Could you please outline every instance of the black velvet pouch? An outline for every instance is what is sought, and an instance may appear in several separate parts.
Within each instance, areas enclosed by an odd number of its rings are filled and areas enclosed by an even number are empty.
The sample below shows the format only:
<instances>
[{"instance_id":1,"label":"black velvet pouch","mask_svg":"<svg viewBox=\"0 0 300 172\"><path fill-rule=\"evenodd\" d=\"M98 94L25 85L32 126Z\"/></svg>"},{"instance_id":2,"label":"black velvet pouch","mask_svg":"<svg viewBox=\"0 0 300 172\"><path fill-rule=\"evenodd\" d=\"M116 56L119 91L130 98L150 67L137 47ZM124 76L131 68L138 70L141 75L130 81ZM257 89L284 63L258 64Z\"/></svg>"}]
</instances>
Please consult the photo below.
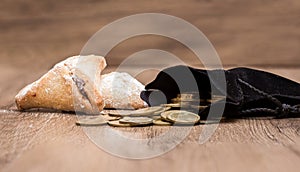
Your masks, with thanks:
<instances>
[{"instance_id":1,"label":"black velvet pouch","mask_svg":"<svg viewBox=\"0 0 300 172\"><path fill-rule=\"evenodd\" d=\"M214 94L219 95L226 95L225 109L222 117L233 118L240 118L252 116L272 116L281 118L286 117L299 117L300 107L300 84L280 76L263 71L256 70L248 68L235 68L228 70L203 70L185 66L174 66L160 71L155 80L145 86L146 90L141 93L141 98L151 106L158 105L162 103L170 103L172 98L183 92L199 92L201 99L210 99L212 89L215 89ZM208 113L211 106L218 106L218 104L222 102L216 102L198 113L205 118ZM225 83L217 80L211 81L209 77L213 75L216 79L220 73L225 74ZM221 84L226 84L226 90L224 90ZM191 82L196 80L196 86Z\"/></svg>"}]
</instances>

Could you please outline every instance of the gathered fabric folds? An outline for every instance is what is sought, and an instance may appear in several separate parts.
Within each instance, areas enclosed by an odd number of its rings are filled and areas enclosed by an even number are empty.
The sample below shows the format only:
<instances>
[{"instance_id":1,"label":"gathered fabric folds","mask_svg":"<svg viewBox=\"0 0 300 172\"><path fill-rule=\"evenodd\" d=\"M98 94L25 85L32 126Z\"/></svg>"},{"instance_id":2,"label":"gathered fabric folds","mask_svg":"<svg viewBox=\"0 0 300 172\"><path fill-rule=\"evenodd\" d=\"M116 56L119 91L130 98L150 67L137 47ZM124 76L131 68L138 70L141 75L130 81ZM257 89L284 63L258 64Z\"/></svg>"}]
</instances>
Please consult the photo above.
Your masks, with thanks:
<instances>
[{"instance_id":1,"label":"gathered fabric folds","mask_svg":"<svg viewBox=\"0 0 300 172\"><path fill-rule=\"evenodd\" d=\"M199 115L205 117L208 113L211 106L217 106L221 103L225 103L225 108L223 113L223 117L232 118L239 118L257 116L273 116L278 118L295 117L299 117L300 111L300 84L286 78L264 71L241 67L225 70L221 69L215 70L204 70L181 65L167 68L159 72L155 79L144 87L146 90L141 92L141 98L148 103L149 106L154 106L163 103L168 103L179 94L183 92L199 92L200 98L203 99L210 99L212 96L212 89L214 94L226 96L225 102L216 102L211 104L204 109L199 111ZM226 76L224 80L218 80L218 76L222 76ZM209 78L214 75L213 79Z\"/></svg>"}]
</instances>

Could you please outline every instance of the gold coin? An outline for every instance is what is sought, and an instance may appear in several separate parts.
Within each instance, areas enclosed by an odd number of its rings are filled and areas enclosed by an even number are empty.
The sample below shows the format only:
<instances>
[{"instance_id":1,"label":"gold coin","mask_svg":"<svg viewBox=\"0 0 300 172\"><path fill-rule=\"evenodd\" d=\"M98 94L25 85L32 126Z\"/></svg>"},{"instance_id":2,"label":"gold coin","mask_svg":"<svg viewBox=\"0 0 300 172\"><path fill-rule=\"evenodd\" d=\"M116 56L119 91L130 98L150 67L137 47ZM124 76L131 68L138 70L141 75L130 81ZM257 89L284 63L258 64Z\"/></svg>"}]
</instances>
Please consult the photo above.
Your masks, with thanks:
<instances>
[{"instance_id":1,"label":"gold coin","mask_svg":"<svg viewBox=\"0 0 300 172\"><path fill-rule=\"evenodd\" d=\"M179 108L182 106L178 103L172 103L168 104L162 104L162 106L167 107L175 108Z\"/></svg>"},{"instance_id":2,"label":"gold coin","mask_svg":"<svg viewBox=\"0 0 300 172\"><path fill-rule=\"evenodd\" d=\"M152 124L153 120L153 119L146 117L125 117L119 120L120 124L121 123L133 125L135 126L146 125Z\"/></svg>"},{"instance_id":3,"label":"gold coin","mask_svg":"<svg viewBox=\"0 0 300 172\"><path fill-rule=\"evenodd\" d=\"M200 99L185 99L179 98L175 98L170 100L174 103L187 102L200 102Z\"/></svg>"},{"instance_id":4,"label":"gold coin","mask_svg":"<svg viewBox=\"0 0 300 172\"><path fill-rule=\"evenodd\" d=\"M119 116L111 116L107 114L106 115L102 115L103 118L108 121L118 120L122 118Z\"/></svg>"},{"instance_id":5,"label":"gold coin","mask_svg":"<svg viewBox=\"0 0 300 172\"><path fill-rule=\"evenodd\" d=\"M208 99L175 99L178 101L175 103L186 102L196 102L194 103L199 102L204 102Z\"/></svg>"},{"instance_id":6,"label":"gold coin","mask_svg":"<svg viewBox=\"0 0 300 172\"><path fill-rule=\"evenodd\" d=\"M167 111L160 114L162 120L169 122L173 122L171 121L167 118L168 112L169 112L171 111Z\"/></svg>"},{"instance_id":7,"label":"gold coin","mask_svg":"<svg viewBox=\"0 0 300 172\"><path fill-rule=\"evenodd\" d=\"M160 114L159 116L152 116L150 117L154 120L159 119L161 118Z\"/></svg>"},{"instance_id":8,"label":"gold coin","mask_svg":"<svg viewBox=\"0 0 300 172\"><path fill-rule=\"evenodd\" d=\"M131 127L132 125L124 123L120 123L120 121L118 120L114 120L116 121L108 121L108 124L112 126L119 127Z\"/></svg>"},{"instance_id":9,"label":"gold coin","mask_svg":"<svg viewBox=\"0 0 300 172\"><path fill-rule=\"evenodd\" d=\"M185 100L188 99L193 99L193 95L191 94L180 94L180 98Z\"/></svg>"},{"instance_id":10,"label":"gold coin","mask_svg":"<svg viewBox=\"0 0 300 172\"><path fill-rule=\"evenodd\" d=\"M93 117L85 117L78 120L76 122L77 125L94 126L95 125L102 125L107 123L107 121L104 117L100 116L95 116Z\"/></svg>"},{"instance_id":11,"label":"gold coin","mask_svg":"<svg viewBox=\"0 0 300 172\"><path fill-rule=\"evenodd\" d=\"M202 110L206 108L207 108L207 106L197 105L191 105L191 108L196 109Z\"/></svg>"},{"instance_id":12,"label":"gold coin","mask_svg":"<svg viewBox=\"0 0 300 172\"><path fill-rule=\"evenodd\" d=\"M163 109L159 111L154 112L153 115L160 115L161 113L171 109L171 107L163 107Z\"/></svg>"},{"instance_id":13,"label":"gold coin","mask_svg":"<svg viewBox=\"0 0 300 172\"><path fill-rule=\"evenodd\" d=\"M202 102L198 99L187 99L179 101L179 103L182 102L186 102L197 103Z\"/></svg>"},{"instance_id":14,"label":"gold coin","mask_svg":"<svg viewBox=\"0 0 300 172\"><path fill-rule=\"evenodd\" d=\"M149 107L140 109L133 111L131 111L130 116L146 116L153 115L155 112L163 110L163 107L159 106L152 106L154 107Z\"/></svg>"},{"instance_id":15,"label":"gold coin","mask_svg":"<svg viewBox=\"0 0 300 172\"><path fill-rule=\"evenodd\" d=\"M182 102L178 103L173 103L167 104L163 104L160 106L175 108L181 108L182 107L183 108L190 107L191 103L189 102Z\"/></svg>"},{"instance_id":16,"label":"gold coin","mask_svg":"<svg viewBox=\"0 0 300 172\"><path fill-rule=\"evenodd\" d=\"M178 98L174 98L170 100L174 103L178 103L182 100L181 99L177 97Z\"/></svg>"},{"instance_id":17,"label":"gold coin","mask_svg":"<svg viewBox=\"0 0 300 172\"><path fill-rule=\"evenodd\" d=\"M155 125L164 126L168 126L172 125L172 123L167 121L165 121L160 118L158 119L153 120L153 124Z\"/></svg>"},{"instance_id":18,"label":"gold coin","mask_svg":"<svg viewBox=\"0 0 300 172\"><path fill-rule=\"evenodd\" d=\"M186 108L186 107L190 107L191 104L192 106L191 102L182 102L180 103L181 107ZM199 104L199 103L198 102L198 104Z\"/></svg>"},{"instance_id":19,"label":"gold coin","mask_svg":"<svg viewBox=\"0 0 300 172\"><path fill-rule=\"evenodd\" d=\"M133 110L107 110L103 113L107 113L111 116L120 116L118 117L130 116L130 115L132 111Z\"/></svg>"},{"instance_id":20,"label":"gold coin","mask_svg":"<svg viewBox=\"0 0 300 172\"><path fill-rule=\"evenodd\" d=\"M199 99L199 92L186 92L188 93L183 93L178 95L177 97L181 99L182 100L186 100Z\"/></svg>"},{"instance_id":21,"label":"gold coin","mask_svg":"<svg viewBox=\"0 0 300 172\"><path fill-rule=\"evenodd\" d=\"M186 111L180 110L174 110L165 112L163 113L167 113L164 115L166 116L168 120L175 122L173 123L184 124L193 124L197 123L200 119L200 116L194 113Z\"/></svg>"}]
</instances>

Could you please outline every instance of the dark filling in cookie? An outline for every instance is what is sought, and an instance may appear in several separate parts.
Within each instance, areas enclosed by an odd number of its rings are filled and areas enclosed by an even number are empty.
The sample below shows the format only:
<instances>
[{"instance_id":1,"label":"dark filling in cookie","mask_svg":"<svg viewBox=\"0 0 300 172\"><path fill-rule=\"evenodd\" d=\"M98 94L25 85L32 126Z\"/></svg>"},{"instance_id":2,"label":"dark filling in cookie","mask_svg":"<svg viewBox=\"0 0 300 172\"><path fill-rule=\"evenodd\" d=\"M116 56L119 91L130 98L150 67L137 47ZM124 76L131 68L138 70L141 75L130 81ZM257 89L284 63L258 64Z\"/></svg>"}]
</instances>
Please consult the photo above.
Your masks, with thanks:
<instances>
[{"instance_id":1,"label":"dark filling in cookie","mask_svg":"<svg viewBox=\"0 0 300 172\"><path fill-rule=\"evenodd\" d=\"M86 84L83 79L80 78L75 75L73 77L72 75L72 80L75 82L76 86L78 89L81 95L90 102L90 101L86 92L84 88L85 84Z\"/></svg>"}]
</instances>

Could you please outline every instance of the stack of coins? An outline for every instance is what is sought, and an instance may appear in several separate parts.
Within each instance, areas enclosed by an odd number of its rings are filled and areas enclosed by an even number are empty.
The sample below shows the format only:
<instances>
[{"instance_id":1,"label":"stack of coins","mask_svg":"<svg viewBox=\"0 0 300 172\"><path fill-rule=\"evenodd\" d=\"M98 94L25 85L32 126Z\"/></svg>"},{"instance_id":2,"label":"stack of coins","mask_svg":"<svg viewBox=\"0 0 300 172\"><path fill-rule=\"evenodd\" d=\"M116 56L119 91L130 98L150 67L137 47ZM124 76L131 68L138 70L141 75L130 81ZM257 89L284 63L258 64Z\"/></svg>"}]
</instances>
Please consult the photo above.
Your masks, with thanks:
<instances>
[{"instance_id":1,"label":"stack of coins","mask_svg":"<svg viewBox=\"0 0 300 172\"><path fill-rule=\"evenodd\" d=\"M172 99L172 103L168 104L163 104L160 106L149 107L141 109L135 110L106 110L102 111L100 115L91 117L81 116L78 118L77 125L90 126L109 124L109 125L117 127L134 127L154 125L167 126L179 124L182 125L194 125L200 122L200 117L198 114L199 111L205 109L209 104L218 102L226 98L223 96L215 95L210 99L201 99L198 92L185 92L187 93L178 94L176 98Z\"/></svg>"},{"instance_id":2,"label":"stack of coins","mask_svg":"<svg viewBox=\"0 0 300 172\"><path fill-rule=\"evenodd\" d=\"M170 107L174 110L178 109L182 109L186 110L191 109L202 110L204 109L210 104L220 100L221 96L214 98L214 97L211 99L205 99L201 98L199 93L197 92L187 92L179 94L178 94L176 98L171 99L172 103L168 104L164 104L164 106Z\"/></svg>"},{"instance_id":3,"label":"stack of coins","mask_svg":"<svg viewBox=\"0 0 300 172\"><path fill-rule=\"evenodd\" d=\"M155 124L154 120L158 120L160 118L160 114L170 109L170 107L158 106L153 106L155 107L151 107L135 110L106 110L102 111L100 115L88 117L89 116L79 116L77 121L76 122L77 125L87 126L91 126L108 124L112 126L121 127L129 127L144 126L151 125Z\"/></svg>"}]
</instances>

